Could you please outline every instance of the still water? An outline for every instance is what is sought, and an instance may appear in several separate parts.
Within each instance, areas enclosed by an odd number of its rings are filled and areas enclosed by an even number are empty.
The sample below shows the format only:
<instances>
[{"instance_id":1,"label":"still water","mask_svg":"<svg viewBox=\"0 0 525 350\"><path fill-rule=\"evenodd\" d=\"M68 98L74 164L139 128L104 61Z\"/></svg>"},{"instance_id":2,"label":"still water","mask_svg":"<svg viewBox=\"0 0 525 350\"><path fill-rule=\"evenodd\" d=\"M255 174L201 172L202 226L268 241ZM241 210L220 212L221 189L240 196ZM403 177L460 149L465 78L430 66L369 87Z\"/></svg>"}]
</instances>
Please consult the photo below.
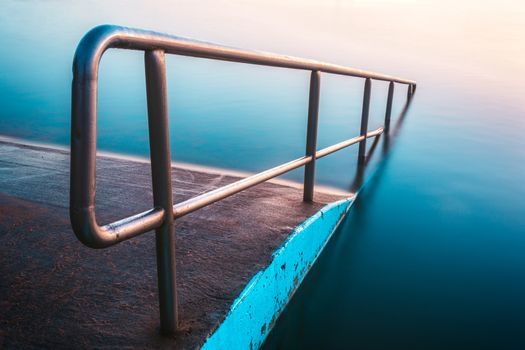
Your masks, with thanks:
<instances>
[{"instance_id":1,"label":"still water","mask_svg":"<svg viewBox=\"0 0 525 350\"><path fill-rule=\"evenodd\" d=\"M425 87L420 88L395 146L360 194L354 206L286 308L266 342L265 349L525 349L525 343L525 188L523 181L525 174L524 129L503 120L512 113L504 110L493 112L493 125L481 127L475 119L458 121L458 112L428 111L425 104Z\"/></svg>"},{"instance_id":2,"label":"still water","mask_svg":"<svg viewBox=\"0 0 525 350\"><path fill-rule=\"evenodd\" d=\"M347 217L272 331L265 348L403 349L484 348L525 349L525 185L525 116L525 6L519 1L349 1L267 1L258 3L241 1L154 1L147 6L137 1L118 2L4 1L0 5L0 134L37 141L68 145L69 127L71 64L77 41L91 27L105 22L157 30L224 44L312 58L397 75L418 81L418 90L391 152L378 166ZM168 80L172 153L175 160L247 171L260 171L302 155L304 148L309 73L179 57L168 57ZM99 149L134 155L148 155L143 56L135 52L109 51L102 60L99 97ZM322 75L319 148L358 134L363 80ZM356 147L320 160L316 176L318 183L348 189L355 169ZM370 129L382 125L387 84L373 82ZM400 112L407 92L398 87L394 102L394 116ZM301 171L286 175L292 180L301 180Z\"/></svg>"}]
</instances>

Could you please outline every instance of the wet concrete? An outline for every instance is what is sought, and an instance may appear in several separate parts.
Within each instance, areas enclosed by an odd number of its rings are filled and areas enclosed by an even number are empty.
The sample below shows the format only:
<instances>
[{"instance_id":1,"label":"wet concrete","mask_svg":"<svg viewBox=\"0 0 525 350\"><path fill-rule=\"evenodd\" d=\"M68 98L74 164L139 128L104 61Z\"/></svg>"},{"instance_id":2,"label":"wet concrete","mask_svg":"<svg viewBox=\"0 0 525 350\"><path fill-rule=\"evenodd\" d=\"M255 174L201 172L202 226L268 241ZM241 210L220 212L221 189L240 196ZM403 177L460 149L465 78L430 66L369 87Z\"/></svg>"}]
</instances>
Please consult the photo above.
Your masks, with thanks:
<instances>
[{"instance_id":1,"label":"wet concrete","mask_svg":"<svg viewBox=\"0 0 525 350\"><path fill-rule=\"evenodd\" d=\"M68 219L69 159L67 151L0 141L0 348L194 348L198 348L223 320L231 304L255 273L268 265L272 254L298 225L328 203L343 198L341 194L316 193L315 203L303 203L301 188L275 183L265 183L195 212L176 221L178 284L182 324L180 334L174 339L161 338L158 334L158 309L154 238L152 232L103 250L93 250L82 245L72 233ZM151 208L152 198L149 163L106 156L100 156L97 165L97 214L101 224ZM173 171L175 203L240 179L219 173L176 167Z\"/></svg>"}]
</instances>

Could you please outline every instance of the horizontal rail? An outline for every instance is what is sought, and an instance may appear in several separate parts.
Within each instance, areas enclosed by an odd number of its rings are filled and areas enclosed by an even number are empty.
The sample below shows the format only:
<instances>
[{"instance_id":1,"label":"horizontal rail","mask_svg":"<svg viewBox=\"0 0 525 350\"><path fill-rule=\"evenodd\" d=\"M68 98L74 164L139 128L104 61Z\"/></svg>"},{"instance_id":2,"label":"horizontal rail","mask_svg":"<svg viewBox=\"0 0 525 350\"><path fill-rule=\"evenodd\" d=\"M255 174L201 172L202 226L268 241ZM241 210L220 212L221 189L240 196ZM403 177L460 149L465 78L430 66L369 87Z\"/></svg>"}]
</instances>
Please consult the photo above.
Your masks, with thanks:
<instances>
[{"instance_id":1,"label":"horizontal rail","mask_svg":"<svg viewBox=\"0 0 525 350\"><path fill-rule=\"evenodd\" d=\"M312 156L304 156L257 174L235 182L212 191L205 193L181 203L173 205L173 214L175 218L178 218L201 208L249 188L302 166L312 161Z\"/></svg>"},{"instance_id":2,"label":"horizontal rail","mask_svg":"<svg viewBox=\"0 0 525 350\"><path fill-rule=\"evenodd\" d=\"M140 234L154 229L161 226L163 222L165 213L163 208L154 208L124 219L102 226L101 229L108 240L112 242L125 240Z\"/></svg>"},{"instance_id":3,"label":"horizontal rail","mask_svg":"<svg viewBox=\"0 0 525 350\"><path fill-rule=\"evenodd\" d=\"M74 61L74 72L85 79L97 78L98 70L98 63L104 51L110 48L115 48L137 50L163 50L167 53L188 56L261 65L323 72L342 75L415 85L415 81L369 71L307 59L258 51L246 50L194 40L150 31L110 25L103 25L96 27L86 34L78 46Z\"/></svg>"},{"instance_id":4,"label":"horizontal rail","mask_svg":"<svg viewBox=\"0 0 525 350\"><path fill-rule=\"evenodd\" d=\"M240 180L212 191L210 191L177 204L173 205L173 217L176 219L249 188L298 168L312 161L312 156L307 157L305 156ZM164 210L161 208L155 208L100 227L100 236L105 238L98 244L115 244L119 242L133 237L156 228L162 224L164 217ZM358 136L325 148L316 152L315 158L318 159L362 141L364 137ZM375 137L383 133L382 127L367 133L367 138Z\"/></svg>"},{"instance_id":5,"label":"horizontal rail","mask_svg":"<svg viewBox=\"0 0 525 350\"><path fill-rule=\"evenodd\" d=\"M364 136L359 136L349 139L325 148L316 152L316 158L318 159L340 150L360 142L364 140ZM384 130L383 127L377 129L367 133L366 138L374 137L382 134Z\"/></svg>"},{"instance_id":6,"label":"horizontal rail","mask_svg":"<svg viewBox=\"0 0 525 350\"><path fill-rule=\"evenodd\" d=\"M210 191L177 204L173 205L173 214L175 219L183 216L211 204L226 198L242 191L305 165L312 161L313 156L304 156L294 160L259 173L214 190ZM363 140L365 136L359 136L342 142L332 146L328 147L316 152L315 157L317 159L357 143ZM367 134L367 138L378 136L383 132L383 128L379 128Z\"/></svg>"},{"instance_id":7,"label":"horizontal rail","mask_svg":"<svg viewBox=\"0 0 525 350\"><path fill-rule=\"evenodd\" d=\"M165 218L165 211L161 208L154 208L108 224L100 226L96 223L94 206L84 210L70 207L71 213L70 217L72 225L77 236L84 244L93 248L104 248L118 243L157 228L161 226Z\"/></svg>"}]
</instances>

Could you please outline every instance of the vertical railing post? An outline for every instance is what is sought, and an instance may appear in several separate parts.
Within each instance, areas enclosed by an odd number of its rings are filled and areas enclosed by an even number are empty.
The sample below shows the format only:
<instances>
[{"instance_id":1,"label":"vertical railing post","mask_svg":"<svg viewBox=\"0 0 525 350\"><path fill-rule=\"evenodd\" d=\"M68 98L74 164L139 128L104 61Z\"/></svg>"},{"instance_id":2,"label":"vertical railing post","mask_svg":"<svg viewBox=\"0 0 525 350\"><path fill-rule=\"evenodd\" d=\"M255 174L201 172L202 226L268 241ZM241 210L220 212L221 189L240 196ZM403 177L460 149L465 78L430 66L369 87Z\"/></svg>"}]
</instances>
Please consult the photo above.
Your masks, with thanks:
<instances>
[{"instance_id":1,"label":"vertical railing post","mask_svg":"<svg viewBox=\"0 0 525 350\"><path fill-rule=\"evenodd\" d=\"M385 129L384 131L385 135L388 135L390 129L390 125L392 108L394 89L394 83L392 80L389 84L387 100L385 116L385 120L384 125L385 125Z\"/></svg>"},{"instance_id":2,"label":"vertical railing post","mask_svg":"<svg viewBox=\"0 0 525 350\"><path fill-rule=\"evenodd\" d=\"M303 200L309 202L313 200L315 177L315 164L316 158L315 158L317 138L319 105L320 91L320 71L312 71L310 79L309 104L308 111L307 138L305 156L312 156L312 160L305 165L304 178L304 185Z\"/></svg>"},{"instance_id":3,"label":"vertical railing post","mask_svg":"<svg viewBox=\"0 0 525 350\"><path fill-rule=\"evenodd\" d=\"M371 83L371 79L367 78L365 81L363 99L362 113L361 122L360 135L365 137L360 143L359 145L358 158L358 164L364 164L366 159L366 137L368 129L369 109L370 105Z\"/></svg>"},{"instance_id":4,"label":"vertical railing post","mask_svg":"<svg viewBox=\"0 0 525 350\"><path fill-rule=\"evenodd\" d=\"M162 334L173 334L177 330L178 316L176 281L175 236L173 213L173 202L171 168L170 145L168 122L168 113L165 58L162 50L145 51L145 64L150 150L154 207L162 207L164 211L164 222L156 231L156 248L160 320L160 330Z\"/></svg>"}]
</instances>

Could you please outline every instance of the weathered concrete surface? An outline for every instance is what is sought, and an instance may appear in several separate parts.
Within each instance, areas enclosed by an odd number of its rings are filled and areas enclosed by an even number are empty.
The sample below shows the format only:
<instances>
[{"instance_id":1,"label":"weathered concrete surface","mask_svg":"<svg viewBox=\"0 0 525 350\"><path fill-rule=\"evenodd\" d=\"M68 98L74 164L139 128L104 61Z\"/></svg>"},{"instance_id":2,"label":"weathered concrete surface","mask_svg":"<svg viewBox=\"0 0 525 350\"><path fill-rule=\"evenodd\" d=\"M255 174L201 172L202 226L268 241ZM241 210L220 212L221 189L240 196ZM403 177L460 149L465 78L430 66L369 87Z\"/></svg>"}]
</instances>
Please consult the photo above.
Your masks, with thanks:
<instances>
[{"instance_id":1,"label":"weathered concrete surface","mask_svg":"<svg viewBox=\"0 0 525 350\"><path fill-rule=\"evenodd\" d=\"M316 203L303 203L301 189L273 183L265 183L193 213L176 221L178 284L183 329L177 340L161 338L157 335L158 319L154 236L149 233L104 250L93 250L82 245L71 231L68 220L69 160L67 152L34 146L25 146L0 140L0 348L99 348L103 347L156 348L194 348L200 346L224 318L231 304L255 273L267 265L272 254L284 241L296 226L319 210L325 204L345 197L341 195L316 193ZM97 166L97 214L101 224L150 208L152 201L149 163L100 156ZM174 198L178 202L234 181L235 177L178 168L173 168Z\"/></svg>"}]
</instances>

